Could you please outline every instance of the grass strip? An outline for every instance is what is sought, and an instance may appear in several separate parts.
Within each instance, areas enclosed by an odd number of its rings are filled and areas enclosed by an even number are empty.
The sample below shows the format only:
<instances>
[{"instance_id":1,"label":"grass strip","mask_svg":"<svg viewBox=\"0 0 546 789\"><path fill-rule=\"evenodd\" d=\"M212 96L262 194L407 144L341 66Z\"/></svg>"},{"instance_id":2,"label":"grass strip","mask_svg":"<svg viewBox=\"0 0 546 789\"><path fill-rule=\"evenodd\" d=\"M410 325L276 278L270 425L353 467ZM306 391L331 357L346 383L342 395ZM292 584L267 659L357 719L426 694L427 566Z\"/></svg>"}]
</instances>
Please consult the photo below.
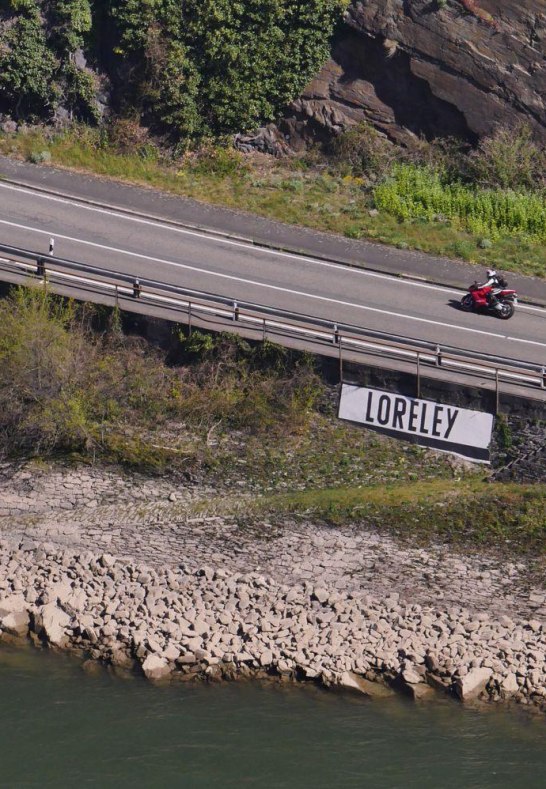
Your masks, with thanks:
<instances>
[{"instance_id":1,"label":"grass strip","mask_svg":"<svg viewBox=\"0 0 546 789\"><path fill-rule=\"evenodd\" d=\"M334 527L349 525L377 528L394 533L397 537L428 542L437 540L458 545L470 545L530 554L537 556L546 554L546 485L492 484L477 480L462 480L458 482L443 480L362 488L337 488L286 493L256 499L251 509L253 517L298 517L313 522L320 522Z\"/></svg>"}]
</instances>

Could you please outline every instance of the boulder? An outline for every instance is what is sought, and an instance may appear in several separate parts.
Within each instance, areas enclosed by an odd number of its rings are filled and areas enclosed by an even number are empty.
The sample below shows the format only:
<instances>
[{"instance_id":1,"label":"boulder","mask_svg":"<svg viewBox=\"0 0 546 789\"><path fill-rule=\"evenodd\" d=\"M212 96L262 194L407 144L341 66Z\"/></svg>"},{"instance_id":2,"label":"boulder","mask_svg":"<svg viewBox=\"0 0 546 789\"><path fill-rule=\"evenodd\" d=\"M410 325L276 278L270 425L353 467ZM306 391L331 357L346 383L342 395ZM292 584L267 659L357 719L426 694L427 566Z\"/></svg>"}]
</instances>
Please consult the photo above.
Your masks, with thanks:
<instances>
[{"instance_id":1,"label":"boulder","mask_svg":"<svg viewBox=\"0 0 546 789\"><path fill-rule=\"evenodd\" d=\"M0 618L1 618L10 613L15 613L27 610L27 604L23 594L11 594L0 598Z\"/></svg>"},{"instance_id":2,"label":"boulder","mask_svg":"<svg viewBox=\"0 0 546 789\"><path fill-rule=\"evenodd\" d=\"M423 682L417 683L407 684L404 689L407 694L415 701L419 701L427 699L434 695L435 691L431 686Z\"/></svg>"},{"instance_id":3,"label":"boulder","mask_svg":"<svg viewBox=\"0 0 546 789\"><path fill-rule=\"evenodd\" d=\"M267 649L262 652L259 658L260 663L262 667L269 667L273 662L273 657L274 659L273 652Z\"/></svg>"},{"instance_id":4,"label":"boulder","mask_svg":"<svg viewBox=\"0 0 546 789\"><path fill-rule=\"evenodd\" d=\"M343 688L355 690L371 698L378 699L395 696L395 691L380 681L373 681L352 672L348 671L341 674L338 680L338 685Z\"/></svg>"},{"instance_id":5,"label":"boulder","mask_svg":"<svg viewBox=\"0 0 546 789\"><path fill-rule=\"evenodd\" d=\"M208 633L210 629L208 623L201 619L196 619L193 625L195 634L199 637Z\"/></svg>"},{"instance_id":6,"label":"boulder","mask_svg":"<svg viewBox=\"0 0 546 789\"><path fill-rule=\"evenodd\" d=\"M519 691L519 687L516 675L511 671L503 680L501 684L501 688L505 695L511 695Z\"/></svg>"},{"instance_id":7,"label":"boulder","mask_svg":"<svg viewBox=\"0 0 546 789\"><path fill-rule=\"evenodd\" d=\"M423 682L423 675L416 670L415 667L410 665L405 668L402 674L403 681L407 684L412 684L416 685Z\"/></svg>"},{"instance_id":8,"label":"boulder","mask_svg":"<svg viewBox=\"0 0 546 789\"><path fill-rule=\"evenodd\" d=\"M171 643L163 650L162 656L167 660L171 662L175 661L179 658L180 654L180 648Z\"/></svg>"},{"instance_id":9,"label":"boulder","mask_svg":"<svg viewBox=\"0 0 546 789\"><path fill-rule=\"evenodd\" d=\"M485 689L491 677L491 669L487 667L471 669L464 677L456 679L454 683L454 689L457 696L463 701L471 700L478 697Z\"/></svg>"},{"instance_id":10,"label":"boulder","mask_svg":"<svg viewBox=\"0 0 546 789\"><path fill-rule=\"evenodd\" d=\"M195 665L198 661L194 653L192 652L188 652L182 655L180 655L176 660L177 665Z\"/></svg>"},{"instance_id":11,"label":"boulder","mask_svg":"<svg viewBox=\"0 0 546 789\"><path fill-rule=\"evenodd\" d=\"M368 681L356 674L350 671L346 671L341 674L338 679L338 686L344 689L355 690L368 696Z\"/></svg>"},{"instance_id":12,"label":"boulder","mask_svg":"<svg viewBox=\"0 0 546 789\"><path fill-rule=\"evenodd\" d=\"M149 654L142 664L142 669L147 679L154 681L160 681L169 677L172 671L172 669L166 659L154 654Z\"/></svg>"},{"instance_id":13,"label":"boulder","mask_svg":"<svg viewBox=\"0 0 546 789\"><path fill-rule=\"evenodd\" d=\"M322 604L326 603L329 596L327 591L324 588L318 587L314 589L313 595L316 600Z\"/></svg>"},{"instance_id":14,"label":"boulder","mask_svg":"<svg viewBox=\"0 0 546 789\"><path fill-rule=\"evenodd\" d=\"M126 649L119 645L112 647L111 660L112 665L128 670L133 669L135 662Z\"/></svg>"},{"instance_id":15,"label":"boulder","mask_svg":"<svg viewBox=\"0 0 546 789\"><path fill-rule=\"evenodd\" d=\"M29 615L27 610L20 610L5 615L0 622L0 628L11 636L24 637L28 635L29 623Z\"/></svg>"},{"instance_id":16,"label":"boulder","mask_svg":"<svg viewBox=\"0 0 546 789\"><path fill-rule=\"evenodd\" d=\"M450 692L450 685L449 681L438 675L431 672L427 672L426 676L426 680L429 685L434 689L441 692Z\"/></svg>"},{"instance_id":17,"label":"boulder","mask_svg":"<svg viewBox=\"0 0 546 789\"><path fill-rule=\"evenodd\" d=\"M68 641L66 630L70 623L71 619L69 615L55 603L51 602L41 607L35 617L35 628L39 635L43 637L52 645L62 648L66 646Z\"/></svg>"}]
</instances>

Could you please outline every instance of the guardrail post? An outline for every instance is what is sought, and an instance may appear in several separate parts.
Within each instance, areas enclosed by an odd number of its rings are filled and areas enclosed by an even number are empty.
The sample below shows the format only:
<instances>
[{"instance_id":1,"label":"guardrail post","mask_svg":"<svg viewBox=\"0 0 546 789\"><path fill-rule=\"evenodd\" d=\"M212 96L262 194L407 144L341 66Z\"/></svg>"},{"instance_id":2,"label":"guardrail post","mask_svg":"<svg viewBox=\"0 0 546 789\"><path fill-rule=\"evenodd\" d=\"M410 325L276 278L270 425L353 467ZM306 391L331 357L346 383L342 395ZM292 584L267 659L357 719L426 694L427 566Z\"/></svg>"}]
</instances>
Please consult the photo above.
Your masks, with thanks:
<instances>
[{"instance_id":1,"label":"guardrail post","mask_svg":"<svg viewBox=\"0 0 546 789\"><path fill-rule=\"evenodd\" d=\"M238 304L235 300L233 303L233 320L238 322L239 318L239 308Z\"/></svg>"},{"instance_id":2,"label":"guardrail post","mask_svg":"<svg viewBox=\"0 0 546 789\"><path fill-rule=\"evenodd\" d=\"M133 286L133 293L132 291L133 298L137 299L141 297L142 289L138 278L137 277L134 281Z\"/></svg>"},{"instance_id":3,"label":"guardrail post","mask_svg":"<svg viewBox=\"0 0 546 789\"><path fill-rule=\"evenodd\" d=\"M436 348L436 366L441 366L442 364L442 356L441 349L439 345L437 345Z\"/></svg>"},{"instance_id":4,"label":"guardrail post","mask_svg":"<svg viewBox=\"0 0 546 789\"><path fill-rule=\"evenodd\" d=\"M498 415L500 410L500 402L499 379L499 370L498 366L495 370L495 415Z\"/></svg>"},{"instance_id":5,"label":"guardrail post","mask_svg":"<svg viewBox=\"0 0 546 789\"><path fill-rule=\"evenodd\" d=\"M338 326L337 324L334 324L333 329L334 329L333 334L333 343L337 345L338 344L340 343L340 336Z\"/></svg>"},{"instance_id":6,"label":"guardrail post","mask_svg":"<svg viewBox=\"0 0 546 789\"><path fill-rule=\"evenodd\" d=\"M188 301L188 330L189 336L191 336L192 330L192 306L191 301Z\"/></svg>"},{"instance_id":7,"label":"guardrail post","mask_svg":"<svg viewBox=\"0 0 546 789\"><path fill-rule=\"evenodd\" d=\"M263 320L263 324L262 339L264 343L266 339L266 319L265 317L261 320Z\"/></svg>"},{"instance_id":8,"label":"guardrail post","mask_svg":"<svg viewBox=\"0 0 546 789\"><path fill-rule=\"evenodd\" d=\"M338 339L339 355L339 378L341 385L343 382L343 368L342 345L342 338L340 335Z\"/></svg>"},{"instance_id":9,"label":"guardrail post","mask_svg":"<svg viewBox=\"0 0 546 789\"><path fill-rule=\"evenodd\" d=\"M45 278L46 274L45 260L41 257L40 256L37 260L36 273L37 277L41 278Z\"/></svg>"},{"instance_id":10,"label":"guardrail post","mask_svg":"<svg viewBox=\"0 0 546 789\"><path fill-rule=\"evenodd\" d=\"M546 367L542 367L541 384L541 388L544 389L546 388Z\"/></svg>"},{"instance_id":11,"label":"guardrail post","mask_svg":"<svg viewBox=\"0 0 546 789\"><path fill-rule=\"evenodd\" d=\"M421 369L420 371L421 363L420 354L417 350L416 359L416 397L420 399L421 393Z\"/></svg>"}]
</instances>

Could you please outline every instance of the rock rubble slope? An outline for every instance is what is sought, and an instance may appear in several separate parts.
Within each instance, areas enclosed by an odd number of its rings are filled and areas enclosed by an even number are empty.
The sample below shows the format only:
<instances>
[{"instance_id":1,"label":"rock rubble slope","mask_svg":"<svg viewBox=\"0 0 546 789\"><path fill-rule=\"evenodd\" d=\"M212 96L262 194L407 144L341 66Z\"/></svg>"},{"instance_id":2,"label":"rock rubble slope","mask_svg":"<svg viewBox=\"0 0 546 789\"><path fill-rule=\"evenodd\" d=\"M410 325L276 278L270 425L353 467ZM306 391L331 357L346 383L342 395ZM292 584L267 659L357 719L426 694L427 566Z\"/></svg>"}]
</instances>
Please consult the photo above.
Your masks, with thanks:
<instances>
[{"instance_id":1,"label":"rock rubble slope","mask_svg":"<svg viewBox=\"0 0 546 789\"><path fill-rule=\"evenodd\" d=\"M233 519L195 516L196 490L180 488L165 480L150 480L97 469L55 469L39 472L23 465L6 473L0 485L0 629L5 640L26 637L58 649L71 649L117 667L140 670L152 680L254 676L318 682L378 695L396 687L418 699L440 690L468 700L481 696L541 705L546 691L546 595L539 583L532 584L526 562L503 563L491 557L457 555L441 545L433 548L404 547L380 533L328 528L302 523L240 525Z\"/></svg>"}]
</instances>

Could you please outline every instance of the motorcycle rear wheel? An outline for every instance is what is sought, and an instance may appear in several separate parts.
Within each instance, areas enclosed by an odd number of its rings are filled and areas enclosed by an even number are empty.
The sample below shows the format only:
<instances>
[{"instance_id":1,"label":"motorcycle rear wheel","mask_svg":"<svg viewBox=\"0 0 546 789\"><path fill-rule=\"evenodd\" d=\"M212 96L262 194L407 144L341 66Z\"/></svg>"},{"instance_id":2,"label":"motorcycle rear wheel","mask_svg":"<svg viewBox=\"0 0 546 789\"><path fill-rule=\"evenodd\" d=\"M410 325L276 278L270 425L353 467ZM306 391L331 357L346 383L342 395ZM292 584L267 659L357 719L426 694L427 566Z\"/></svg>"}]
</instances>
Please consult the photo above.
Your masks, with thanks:
<instances>
[{"instance_id":1,"label":"motorcycle rear wheel","mask_svg":"<svg viewBox=\"0 0 546 789\"><path fill-rule=\"evenodd\" d=\"M501 319L506 320L512 317L514 313L515 308L512 302L501 302L501 310L496 310L496 315Z\"/></svg>"}]
</instances>

